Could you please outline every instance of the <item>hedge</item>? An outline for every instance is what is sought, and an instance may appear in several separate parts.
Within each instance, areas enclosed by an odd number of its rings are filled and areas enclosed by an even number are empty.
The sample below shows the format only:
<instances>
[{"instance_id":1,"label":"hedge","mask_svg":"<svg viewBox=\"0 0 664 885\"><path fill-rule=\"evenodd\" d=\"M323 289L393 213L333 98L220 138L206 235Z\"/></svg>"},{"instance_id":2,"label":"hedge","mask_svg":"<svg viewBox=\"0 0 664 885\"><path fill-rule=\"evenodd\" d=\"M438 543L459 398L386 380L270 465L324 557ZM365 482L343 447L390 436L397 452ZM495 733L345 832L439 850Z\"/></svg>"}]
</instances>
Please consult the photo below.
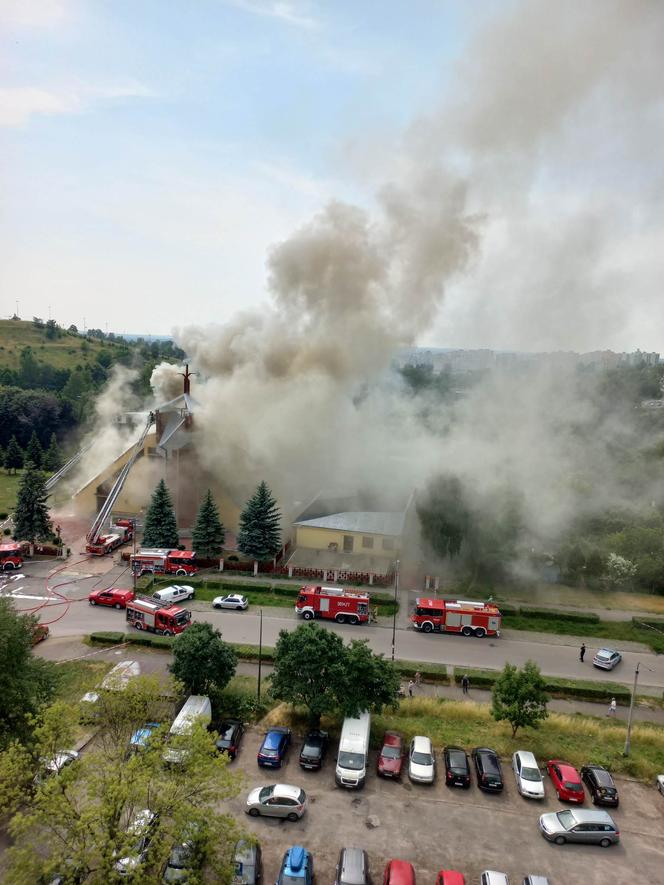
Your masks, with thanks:
<instances>
[{"instance_id":1,"label":"hedge","mask_svg":"<svg viewBox=\"0 0 664 885\"><path fill-rule=\"evenodd\" d=\"M638 617L634 616L631 620L634 625L638 627L647 627L664 632L664 619L658 619L646 616L644 617Z\"/></svg>"},{"instance_id":2,"label":"hedge","mask_svg":"<svg viewBox=\"0 0 664 885\"><path fill-rule=\"evenodd\" d=\"M594 701L609 701L613 696L620 705L630 705L631 693L629 689L622 685L610 682L602 683L580 680L567 680L563 678L544 676L546 691L556 698L583 699ZM454 681L458 686L464 673L469 676L471 687L480 688L492 688L502 671L466 669L454 667Z\"/></svg>"},{"instance_id":3,"label":"hedge","mask_svg":"<svg viewBox=\"0 0 664 885\"><path fill-rule=\"evenodd\" d=\"M422 677L422 681L440 684L449 685L450 681L446 664L436 664L428 662L416 662L400 660L395 660L395 667L401 675L408 677L414 677L418 671Z\"/></svg>"},{"instance_id":4,"label":"hedge","mask_svg":"<svg viewBox=\"0 0 664 885\"><path fill-rule=\"evenodd\" d=\"M540 609L521 606L518 610L512 612L527 617L547 619L554 619L560 621L564 621L586 623L599 623L600 619L599 615L594 613L590 613L563 611L556 609Z\"/></svg>"}]
</instances>

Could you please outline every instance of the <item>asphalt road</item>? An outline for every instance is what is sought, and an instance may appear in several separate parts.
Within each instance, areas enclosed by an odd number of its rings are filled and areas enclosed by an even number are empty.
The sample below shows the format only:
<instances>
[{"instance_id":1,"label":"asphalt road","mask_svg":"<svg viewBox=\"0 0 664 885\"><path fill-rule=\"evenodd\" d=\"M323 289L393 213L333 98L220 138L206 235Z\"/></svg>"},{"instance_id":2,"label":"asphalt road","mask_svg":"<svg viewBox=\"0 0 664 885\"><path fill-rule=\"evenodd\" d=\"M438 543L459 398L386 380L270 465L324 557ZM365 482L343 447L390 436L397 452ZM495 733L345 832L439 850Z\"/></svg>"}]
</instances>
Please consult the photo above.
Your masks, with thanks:
<instances>
[{"instance_id":1,"label":"asphalt road","mask_svg":"<svg viewBox=\"0 0 664 885\"><path fill-rule=\"evenodd\" d=\"M560 636L550 643L524 634L524 639L479 639L450 635L426 635L398 627L396 631L396 657L415 661L441 663L462 667L499 669L508 661L517 666L534 659L546 675L599 681L610 681L632 685L636 664L640 662L639 691L646 693L648 686L659 693L664 687L664 657L647 652L623 651L623 663L609 674L592 667L593 644L589 644L585 665L578 661L578 638L572 638L569 645L560 645ZM94 587L130 586L128 570L114 564L108 572L108 560L93 559L85 562L68 564L48 582L68 601L52 600L45 588L45 579L51 566L47 563L30 563L14 580L0 579L0 594L13 597L17 609L28 610L44 606L37 611L42 622L49 623L52 636L80 636L96 630L125 630L124 612L88 606L87 595ZM259 614L252 606L247 612L219 612L204 603L195 603L192 609L193 620L210 622L220 629L228 641L257 644L259 636ZM391 656L392 630L389 622L383 625L359 626L325 624L345 638L368 638L373 650ZM293 629L299 622L294 613L287 617L283 610L263 609L263 644L274 645L280 631Z\"/></svg>"}]
</instances>

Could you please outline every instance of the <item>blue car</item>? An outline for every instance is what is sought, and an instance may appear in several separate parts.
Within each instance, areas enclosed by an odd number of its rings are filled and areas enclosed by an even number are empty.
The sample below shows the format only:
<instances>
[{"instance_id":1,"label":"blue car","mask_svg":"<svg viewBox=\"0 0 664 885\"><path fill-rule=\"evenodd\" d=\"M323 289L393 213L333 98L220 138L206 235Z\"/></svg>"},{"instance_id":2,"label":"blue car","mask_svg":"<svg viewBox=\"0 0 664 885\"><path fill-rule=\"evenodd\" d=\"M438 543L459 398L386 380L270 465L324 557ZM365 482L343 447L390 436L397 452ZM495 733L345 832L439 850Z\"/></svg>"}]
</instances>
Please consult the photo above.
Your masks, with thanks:
<instances>
[{"instance_id":1,"label":"blue car","mask_svg":"<svg viewBox=\"0 0 664 885\"><path fill-rule=\"evenodd\" d=\"M291 729L284 727L274 727L266 733L257 755L257 762L260 767L280 768L284 760L286 753L291 741Z\"/></svg>"},{"instance_id":2,"label":"blue car","mask_svg":"<svg viewBox=\"0 0 664 885\"><path fill-rule=\"evenodd\" d=\"M135 752L145 749L148 741L153 732L160 727L160 724L155 722L150 722L145 724L142 728L137 729L132 736L130 740L130 750Z\"/></svg>"},{"instance_id":3,"label":"blue car","mask_svg":"<svg viewBox=\"0 0 664 885\"><path fill-rule=\"evenodd\" d=\"M314 872L313 871L313 859L311 853L301 846L295 845L285 852L280 872L277 880L276 885L313 885Z\"/></svg>"}]
</instances>

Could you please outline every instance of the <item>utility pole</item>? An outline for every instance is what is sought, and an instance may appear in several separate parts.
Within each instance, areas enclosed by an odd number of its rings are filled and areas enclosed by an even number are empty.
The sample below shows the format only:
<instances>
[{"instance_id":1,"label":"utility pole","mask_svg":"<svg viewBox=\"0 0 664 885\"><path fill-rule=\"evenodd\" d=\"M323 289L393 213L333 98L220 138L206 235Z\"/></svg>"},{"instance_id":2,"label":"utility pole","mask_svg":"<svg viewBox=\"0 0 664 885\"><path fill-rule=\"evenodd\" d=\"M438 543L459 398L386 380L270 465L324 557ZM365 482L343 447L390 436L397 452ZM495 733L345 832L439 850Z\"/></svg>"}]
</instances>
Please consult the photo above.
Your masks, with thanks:
<instances>
[{"instance_id":1,"label":"utility pole","mask_svg":"<svg viewBox=\"0 0 664 885\"><path fill-rule=\"evenodd\" d=\"M634 706L639 672L640 662L638 662L635 671L633 689L631 696L625 744L623 752L623 756L628 756L630 752L630 746L633 710Z\"/></svg>"},{"instance_id":2,"label":"utility pole","mask_svg":"<svg viewBox=\"0 0 664 885\"><path fill-rule=\"evenodd\" d=\"M257 690L257 703L260 704L261 692L261 682L262 660L262 647L263 625L263 614L262 607L259 611L259 652L258 667Z\"/></svg>"},{"instance_id":3,"label":"utility pole","mask_svg":"<svg viewBox=\"0 0 664 885\"><path fill-rule=\"evenodd\" d=\"M395 563L394 588L394 604L393 621L392 638L391 659L393 663L395 659L396 628L397 603L399 583L399 569L400 563L398 559Z\"/></svg>"}]
</instances>

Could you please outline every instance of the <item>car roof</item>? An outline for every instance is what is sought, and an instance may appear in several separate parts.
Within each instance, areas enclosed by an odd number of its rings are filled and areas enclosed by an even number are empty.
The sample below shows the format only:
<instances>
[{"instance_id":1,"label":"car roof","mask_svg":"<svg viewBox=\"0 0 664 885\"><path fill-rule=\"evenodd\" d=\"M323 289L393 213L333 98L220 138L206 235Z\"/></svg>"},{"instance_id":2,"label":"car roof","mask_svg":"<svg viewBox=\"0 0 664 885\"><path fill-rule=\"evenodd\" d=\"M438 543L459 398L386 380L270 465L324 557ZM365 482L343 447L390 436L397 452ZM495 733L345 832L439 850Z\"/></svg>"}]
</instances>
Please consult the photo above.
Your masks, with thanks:
<instances>
[{"instance_id":1,"label":"car roof","mask_svg":"<svg viewBox=\"0 0 664 885\"><path fill-rule=\"evenodd\" d=\"M415 751L426 752L431 750L432 744L430 738L426 736L418 735L413 738L413 747Z\"/></svg>"},{"instance_id":2,"label":"car roof","mask_svg":"<svg viewBox=\"0 0 664 885\"><path fill-rule=\"evenodd\" d=\"M572 808L569 809L578 823L594 823L609 824L615 827L615 823L609 813L603 810Z\"/></svg>"},{"instance_id":3,"label":"car roof","mask_svg":"<svg viewBox=\"0 0 664 885\"><path fill-rule=\"evenodd\" d=\"M551 762L558 767L563 775L567 777L579 777L578 772L574 766L562 760L552 760Z\"/></svg>"},{"instance_id":4,"label":"car roof","mask_svg":"<svg viewBox=\"0 0 664 885\"><path fill-rule=\"evenodd\" d=\"M285 784L275 784L273 787L273 795L274 795L280 798L284 798L299 799L299 796L302 791L301 788L293 785Z\"/></svg>"},{"instance_id":5,"label":"car roof","mask_svg":"<svg viewBox=\"0 0 664 885\"><path fill-rule=\"evenodd\" d=\"M297 877L304 877L306 873L306 862L308 855L308 851L302 846L296 845L287 850L284 860L284 864L289 875L293 875Z\"/></svg>"},{"instance_id":6,"label":"car roof","mask_svg":"<svg viewBox=\"0 0 664 885\"><path fill-rule=\"evenodd\" d=\"M350 847L350 848L342 848L340 860L342 878L345 885L364 885L366 878L366 857L363 849Z\"/></svg>"},{"instance_id":7,"label":"car roof","mask_svg":"<svg viewBox=\"0 0 664 885\"><path fill-rule=\"evenodd\" d=\"M388 731L384 733L383 742L383 746L397 746L402 745L403 739L400 733L392 731Z\"/></svg>"},{"instance_id":8,"label":"car roof","mask_svg":"<svg viewBox=\"0 0 664 885\"><path fill-rule=\"evenodd\" d=\"M607 655L609 656L619 654L615 649L604 647L597 650L596 656L603 655Z\"/></svg>"},{"instance_id":9,"label":"car roof","mask_svg":"<svg viewBox=\"0 0 664 885\"><path fill-rule=\"evenodd\" d=\"M406 861L398 859L393 859L388 862L390 869L390 881L391 885L397 885L397 883L402 882L408 885L414 881L414 873L412 865Z\"/></svg>"},{"instance_id":10,"label":"car roof","mask_svg":"<svg viewBox=\"0 0 664 885\"><path fill-rule=\"evenodd\" d=\"M534 755L531 751L521 750L517 750L514 755L519 757L522 763L527 766L531 766L537 769L538 765Z\"/></svg>"},{"instance_id":11,"label":"car roof","mask_svg":"<svg viewBox=\"0 0 664 885\"><path fill-rule=\"evenodd\" d=\"M592 771L596 775L598 780L602 780L608 783L609 781L613 782L613 778L609 770L601 765L591 763L583 767L587 770Z\"/></svg>"},{"instance_id":12,"label":"car roof","mask_svg":"<svg viewBox=\"0 0 664 885\"><path fill-rule=\"evenodd\" d=\"M255 864L257 860L258 849L258 845L255 843L245 839L241 839L236 844L234 854L234 860L247 864Z\"/></svg>"}]
</instances>

